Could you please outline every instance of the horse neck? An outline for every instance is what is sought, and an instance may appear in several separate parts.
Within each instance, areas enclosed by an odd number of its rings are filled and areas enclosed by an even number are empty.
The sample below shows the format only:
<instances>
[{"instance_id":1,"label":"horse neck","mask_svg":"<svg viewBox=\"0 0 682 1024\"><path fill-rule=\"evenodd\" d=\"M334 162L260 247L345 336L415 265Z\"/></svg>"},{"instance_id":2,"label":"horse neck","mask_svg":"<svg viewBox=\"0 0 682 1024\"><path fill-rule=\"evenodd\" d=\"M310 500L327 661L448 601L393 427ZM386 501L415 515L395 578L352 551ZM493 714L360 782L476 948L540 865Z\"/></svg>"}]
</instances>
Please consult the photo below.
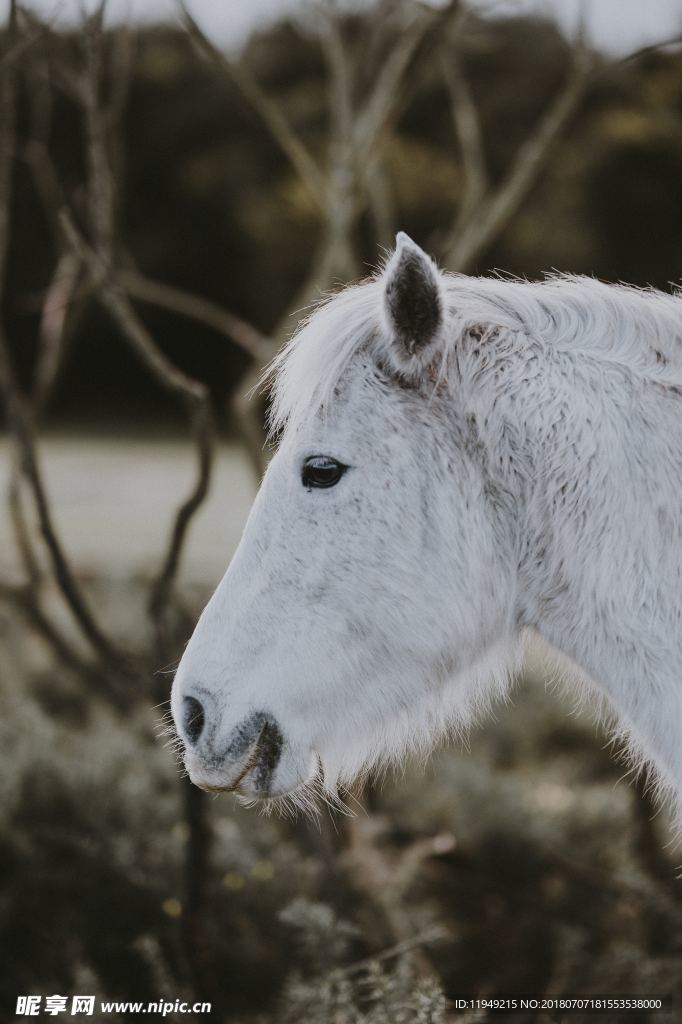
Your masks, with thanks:
<instances>
[{"instance_id":1,"label":"horse neck","mask_svg":"<svg viewBox=\"0 0 682 1024\"><path fill-rule=\"evenodd\" d=\"M553 631L564 647L572 648L571 634L583 628L586 615L598 617L606 586L594 588L590 567L612 555L611 576L618 565L618 549L641 527L631 489L636 482L643 498L645 480L634 481L627 439L632 432L631 413L639 382L619 366L611 366L567 352L557 352L544 343L519 335L499 347L503 357L463 382L463 392L475 396L469 416L476 425L492 507L501 505L518 567L518 618L523 624L536 625L554 619L569 636L559 638L559 625Z\"/></svg>"}]
</instances>

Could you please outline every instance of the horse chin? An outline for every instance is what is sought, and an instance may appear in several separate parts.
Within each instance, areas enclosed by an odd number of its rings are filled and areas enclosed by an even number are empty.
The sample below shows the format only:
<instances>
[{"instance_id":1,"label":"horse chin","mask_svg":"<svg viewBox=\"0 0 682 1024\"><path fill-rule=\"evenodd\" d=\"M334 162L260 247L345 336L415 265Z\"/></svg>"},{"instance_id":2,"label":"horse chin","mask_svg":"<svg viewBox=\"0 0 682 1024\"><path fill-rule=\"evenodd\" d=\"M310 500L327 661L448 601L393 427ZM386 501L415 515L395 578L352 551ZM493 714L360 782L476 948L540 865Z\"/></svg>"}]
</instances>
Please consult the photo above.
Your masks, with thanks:
<instances>
[{"instance_id":1,"label":"horse chin","mask_svg":"<svg viewBox=\"0 0 682 1024\"><path fill-rule=\"evenodd\" d=\"M214 765L207 766L191 755L185 755L185 765L191 782L201 790L212 794L233 793L243 802L250 804L279 800L303 791L310 787L318 775L318 765L319 759L315 758L307 773L298 759L285 756L278 765L274 773L268 777L266 786L263 785L263 776L259 769L258 762L245 763L240 769L233 768L230 773Z\"/></svg>"}]
</instances>

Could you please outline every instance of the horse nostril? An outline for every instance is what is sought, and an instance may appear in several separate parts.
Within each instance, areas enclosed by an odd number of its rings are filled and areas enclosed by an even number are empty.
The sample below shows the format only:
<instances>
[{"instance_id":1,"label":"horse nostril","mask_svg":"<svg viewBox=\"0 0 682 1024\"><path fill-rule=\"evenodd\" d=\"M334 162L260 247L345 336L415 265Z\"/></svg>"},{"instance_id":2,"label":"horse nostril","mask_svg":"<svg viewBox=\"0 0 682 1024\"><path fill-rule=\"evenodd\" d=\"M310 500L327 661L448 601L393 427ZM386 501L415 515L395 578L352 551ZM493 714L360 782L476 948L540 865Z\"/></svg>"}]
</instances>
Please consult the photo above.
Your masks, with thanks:
<instances>
[{"instance_id":1,"label":"horse nostril","mask_svg":"<svg viewBox=\"0 0 682 1024\"><path fill-rule=\"evenodd\" d=\"M205 725L205 718L203 706L196 698L185 696L183 700L184 731L188 740L192 745L196 744L200 737Z\"/></svg>"}]
</instances>

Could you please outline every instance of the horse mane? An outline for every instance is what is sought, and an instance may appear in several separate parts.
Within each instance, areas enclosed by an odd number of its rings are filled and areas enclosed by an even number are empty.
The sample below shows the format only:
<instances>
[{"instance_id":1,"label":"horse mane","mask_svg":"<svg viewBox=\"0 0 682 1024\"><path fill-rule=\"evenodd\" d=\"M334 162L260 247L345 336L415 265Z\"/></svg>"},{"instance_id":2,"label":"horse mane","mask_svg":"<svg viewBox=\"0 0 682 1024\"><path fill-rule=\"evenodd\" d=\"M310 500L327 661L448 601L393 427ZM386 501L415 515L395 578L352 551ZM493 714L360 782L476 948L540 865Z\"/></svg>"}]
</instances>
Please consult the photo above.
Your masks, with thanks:
<instances>
[{"instance_id":1,"label":"horse mane","mask_svg":"<svg viewBox=\"0 0 682 1024\"><path fill-rule=\"evenodd\" d=\"M444 275L450 327L449 351L454 352L459 341L468 333L515 333L534 338L554 350L608 362L682 394L682 295L620 284L607 284L589 277L555 273L538 282L498 276L474 277L449 273ZM310 314L266 370L262 380L272 399L269 422L272 434L328 405L351 360L361 351L372 352L372 345L386 330L383 318L383 281L376 276L324 299ZM447 381L448 351L442 360Z\"/></svg>"}]
</instances>

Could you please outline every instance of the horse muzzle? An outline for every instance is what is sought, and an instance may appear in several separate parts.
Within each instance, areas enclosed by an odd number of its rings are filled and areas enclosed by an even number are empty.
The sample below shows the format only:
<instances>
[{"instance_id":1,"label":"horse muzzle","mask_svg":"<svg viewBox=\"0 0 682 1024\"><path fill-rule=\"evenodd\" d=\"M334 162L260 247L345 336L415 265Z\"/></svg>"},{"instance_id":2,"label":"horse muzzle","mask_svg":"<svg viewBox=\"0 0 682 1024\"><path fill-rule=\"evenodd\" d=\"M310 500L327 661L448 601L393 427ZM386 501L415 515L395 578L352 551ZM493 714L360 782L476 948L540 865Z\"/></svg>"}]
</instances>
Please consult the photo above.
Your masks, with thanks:
<instances>
[{"instance_id":1,"label":"horse muzzle","mask_svg":"<svg viewBox=\"0 0 682 1024\"><path fill-rule=\"evenodd\" d=\"M185 762L191 781L200 788L212 792L226 792L235 791L249 796L265 798L281 787L273 785L286 745L282 732L273 715L264 711L252 711L230 731L226 739L206 694L183 695L180 708L175 713L177 730L185 745Z\"/></svg>"}]
</instances>

